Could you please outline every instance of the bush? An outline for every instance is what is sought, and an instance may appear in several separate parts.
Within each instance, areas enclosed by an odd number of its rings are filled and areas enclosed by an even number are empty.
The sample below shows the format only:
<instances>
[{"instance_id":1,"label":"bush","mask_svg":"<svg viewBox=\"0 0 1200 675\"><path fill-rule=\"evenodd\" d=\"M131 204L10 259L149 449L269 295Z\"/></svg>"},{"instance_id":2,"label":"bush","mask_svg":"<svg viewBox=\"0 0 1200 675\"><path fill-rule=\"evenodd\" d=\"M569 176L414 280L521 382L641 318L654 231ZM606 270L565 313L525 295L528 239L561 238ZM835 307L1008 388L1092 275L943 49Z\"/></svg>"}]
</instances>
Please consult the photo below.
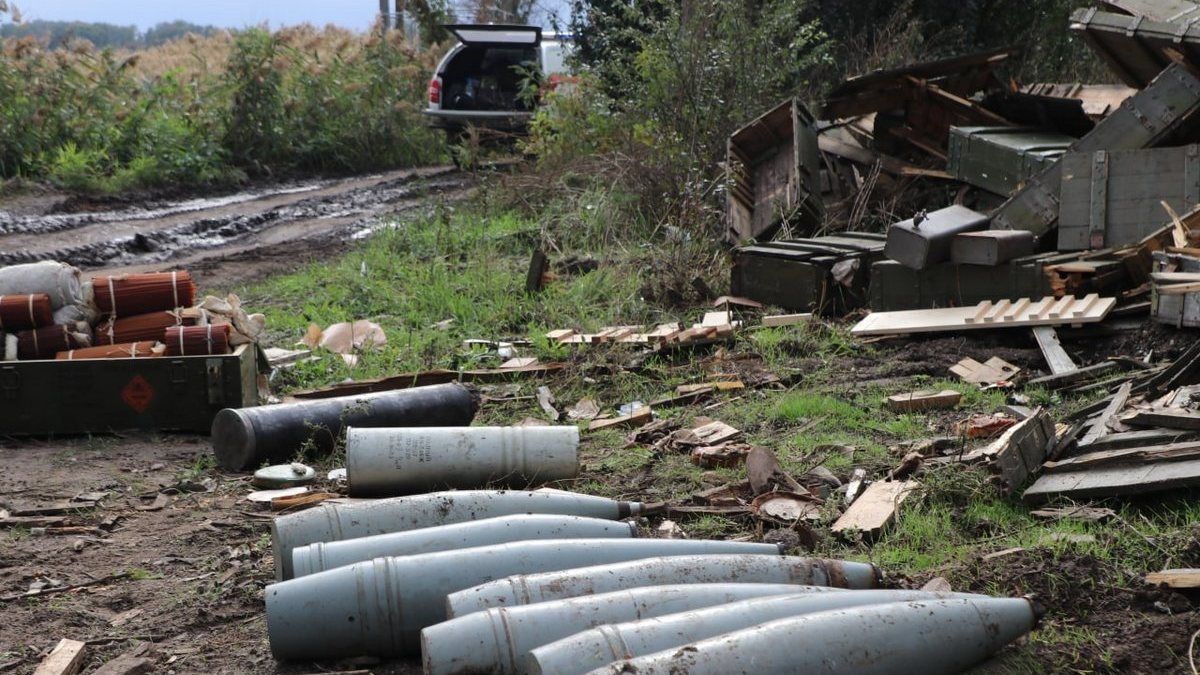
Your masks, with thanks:
<instances>
[{"instance_id":1,"label":"bush","mask_svg":"<svg viewBox=\"0 0 1200 675\"><path fill-rule=\"evenodd\" d=\"M416 52L395 31L386 40L333 28L296 27L273 33L260 29L201 37L193 35L149 50L130 53L94 49L85 42L54 50L31 38L0 40L0 177L48 178L68 189L97 192L177 185L199 186L235 182L254 175L375 170L429 163L445 158L441 138L426 128L420 116L428 73L439 51Z\"/></svg>"}]
</instances>

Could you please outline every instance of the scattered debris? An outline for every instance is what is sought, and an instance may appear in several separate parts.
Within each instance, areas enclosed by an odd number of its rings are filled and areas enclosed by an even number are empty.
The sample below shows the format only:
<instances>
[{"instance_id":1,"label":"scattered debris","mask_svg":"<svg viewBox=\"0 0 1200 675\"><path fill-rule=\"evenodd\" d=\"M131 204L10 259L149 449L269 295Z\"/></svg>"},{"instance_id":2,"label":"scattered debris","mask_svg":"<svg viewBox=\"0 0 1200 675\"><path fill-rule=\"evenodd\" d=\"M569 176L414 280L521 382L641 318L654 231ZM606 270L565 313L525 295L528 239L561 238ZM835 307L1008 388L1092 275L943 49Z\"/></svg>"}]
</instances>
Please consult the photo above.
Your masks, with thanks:
<instances>
[{"instance_id":1,"label":"scattered debris","mask_svg":"<svg viewBox=\"0 0 1200 675\"><path fill-rule=\"evenodd\" d=\"M652 421L653 417L652 409L647 406L639 408L628 414L617 417L612 417L602 418L598 417L591 420L588 429L590 431L594 431L612 428L624 428L642 426Z\"/></svg>"},{"instance_id":2,"label":"scattered debris","mask_svg":"<svg viewBox=\"0 0 1200 675\"><path fill-rule=\"evenodd\" d=\"M968 357L961 360L948 370L966 382L982 386L1001 386L1012 381L1020 373L1021 369L997 357L992 357L982 364Z\"/></svg>"},{"instance_id":3,"label":"scattered debris","mask_svg":"<svg viewBox=\"0 0 1200 675\"><path fill-rule=\"evenodd\" d=\"M581 420L588 421L596 418L600 413L600 407L594 400L585 397L581 399L573 406L567 410L567 419L575 421Z\"/></svg>"},{"instance_id":4,"label":"scattered debris","mask_svg":"<svg viewBox=\"0 0 1200 675\"><path fill-rule=\"evenodd\" d=\"M554 406L554 397L549 388L545 386L540 386L537 390L537 396L538 404L547 415L552 422L557 422L560 418L560 413Z\"/></svg>"},{"instance_id":5,"label":"scattered debris","mask_svg":"<svg viewBox=\"0 0 1200 675\"><path fill-rule=\"evenodd\" d=\"M972 439L985 438L991 438L1000 434L1010 427L1017 423L1016 419L998 414L972 414L968 419L956 424L956 432L961 436Z\"/></svg>"},{"instance_id":6,"label":"scattered debris","mask_svg":"<svg viewBox=\"0 0 1200 675\"><path fill-rule=\"evenodd\" d=\"M752 448L747 444L723 443L718 445L694 447L691 451L690 458L693 463L705 468L734 467L744 463Z\"/></svg>"},{"instance_id":7,"label":"scattered debris","mask_svg":"<svg viewBox=\"0 0 1200 675\"><path fill-rule=\"evenodd\" d=\"M763 493L756 497L751 504L752 511L760 517L787 523L792 523L802 520L817 520L820 516L820 501L811 494L799 494L792 492L777 492Z\"/></svg>"},{"instance_id":8,"label":"scattered debris","mask_svg":"<svg viewBox=\"0 0 1200 675\"><path fill-rule=\"evenodd\" d=\"M1116 512L1109 508L1086 506L1079 506L1037 509L1030 512L1031 516L1056 520L1077 520L1087 522L1100 522L1117 516Z\"/></svg>"},{"instance_id":9,"label":"scattered debris","mask_svg":"<svg viewBox=\"0 0 1200 675\"><path fill-rule=\"evenodd\" d=\"M387 339L383 330L378 324L365 320L358 320L351 323L339 323L331 325L323 330L315 324L311 324L301 341L311 349L322 348L341 356L348 366L357 365L357 352L381 348L387 344Z\"/></svg>"},{"instance_id":10,"label":"scattered debris","mask_svg":"<svg viewBox=\"0 0 1200 675\"><path fill-rule=\"evenodd\" d=\"M263 490L251 492L245 498L251 502L271 504L275 499L304 494L309 492L309 488L304 486L288 488Z\"/></svg>"},{"instance_id":11,"label":"scattered debris","mask_svg":"<svg viewBox=\"0 0 1200 675\"><path fill-rule=\"evenodd\" d=\"M762 325L766 327L778 327L807 324L811 322L813 318L813 313L801 313L797 314L773 315L762 317Z\"/></svg>"}]
</instances>

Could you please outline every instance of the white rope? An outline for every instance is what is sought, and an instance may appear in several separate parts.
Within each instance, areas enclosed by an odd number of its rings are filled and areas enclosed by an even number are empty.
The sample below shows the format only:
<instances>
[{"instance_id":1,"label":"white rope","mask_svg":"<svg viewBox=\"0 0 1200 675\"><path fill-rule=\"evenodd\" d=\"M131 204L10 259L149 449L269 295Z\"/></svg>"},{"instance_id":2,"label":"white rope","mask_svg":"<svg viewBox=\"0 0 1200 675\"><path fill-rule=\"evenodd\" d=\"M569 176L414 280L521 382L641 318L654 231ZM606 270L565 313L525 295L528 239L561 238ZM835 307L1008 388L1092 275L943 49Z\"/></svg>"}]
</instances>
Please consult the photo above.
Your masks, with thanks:
<instances>
[{"instance_id":1,"label":"white rope","mask_svg":"<svg viewBox=\"0 0 1200 675\"><path fill-rule=\"evenodd\" d=\"M213 354L212 335L212 326L210 323L207 327L207 354Z\"/></svg>"},{"instance_id":2,"label":"white rope","mask_svg":"<svg viewBox=\"0 0 1200 675\"><path fill-rule=\"evenodd\" d=\"M180 355L186 355L184 347L184 332L181 326L178 330L178 337L179 349Z\"/></svg>"},{"instance_id":3,"label":"white rope","mask_svg":"<svg viewBox=\"0 0 1200 675\"><path fill-rule=\"evenodd\" d=\"M112 276L108 276L107 280L110 296L111 313L114 319L117 315L117 308L115 290Z\"/></svg>"},{"instance_id":4,"label":"white rope","mask_svg":"<svg viewBox=\"0 0 1200 675\"><path fill-rule=\"evenodd\" d=\"M173 307L177 308L180 306L179 299L177 283L177 274L176 270L171 272L172 278L172 284L174 299L174 303Z\"/></svg>"},{"instance_id":5,"label":"white rope","mask_svg":"<svg viewBox=\"0 0 1200 675\"><path fill-rule=\"evenodd\" d=\"M34 314L34 295L32 294L27 295L28 301L28 311L31 327L37 328L37 321Z\"/></svg>"}]
</instances>

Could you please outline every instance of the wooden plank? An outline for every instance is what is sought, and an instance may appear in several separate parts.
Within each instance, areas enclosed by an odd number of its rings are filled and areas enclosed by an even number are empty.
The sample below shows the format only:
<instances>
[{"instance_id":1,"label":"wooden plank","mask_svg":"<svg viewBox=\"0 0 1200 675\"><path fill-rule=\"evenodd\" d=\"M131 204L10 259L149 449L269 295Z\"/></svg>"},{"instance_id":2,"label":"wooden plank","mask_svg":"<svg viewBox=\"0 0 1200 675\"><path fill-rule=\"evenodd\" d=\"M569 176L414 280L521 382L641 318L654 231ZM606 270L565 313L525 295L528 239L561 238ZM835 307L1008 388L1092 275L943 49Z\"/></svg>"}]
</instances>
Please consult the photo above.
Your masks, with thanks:
<instances>
[{"instance_id":1,"label":"wooden plank","mask_svg":"<svg viewBox=\"0 0 1200 675\"><path fill-rule=\"evenodd\" d=\"M1145 427L1164 427L1174 429L1180 429L1196 431L1200 431L1200 414L1181 409L1164 409L1162 410L1154 410L1140 411L1129 417L1123 418L1123 422L1132 426Z\"/></svg>"},{"instance_id":2,"label":"wooden plank","mask_svg":"<svg viewBox=\"0 0 1200 675\"><path fill-rule=\"evenodd\" d=\"M499 366L500 369L525 368L531 367L538 364L538 357L515 357L506 361Z\"/></svg>"},{"instance_id":3,"label":"wooden plank","mask_svg":"<svg viewBox=\"0 0 1200 675\"><path fill-rule=\"evenodd\" d=\"M84 659L84 652L87 645L83 642L64 638L60 640L52 651L39 665L34 672L34 675L75 675L81 669Z\"/></svg>"},{"instance_id":4,"label":"wooden plank","mask_svg":"<svg viewBox=\"0 0 1200 675\"><path fill-rule=\"evenodd\" d=\"M1118 390L1105 409L1090 426L1088 431L1079 441L1079 446L1086 446L1094 443L1108 433L1108 424L1113 417L1124 408L1132 389L1132 382L1125 382Z\"/></svg>"},{"instance_id":5,"label":"wooden plank","mask_svg":"<svg viewBox=\"0 0 1200 675\"><path fill-rule=\"evenodd\" d=\"M958 404L962 396L960 392L952 390L935 391L931 390L924 390L889 396L885 401L884 407L894 412L914 412L937 409L952 408Z\"/></svg>"},{"instance_id":6,"label":"wooden plank","mask_svg":"<svg viewBox=\"0 0 1200 675\"><path fill-rule=\"evenodd\" d=\"M731 323L730 311L726 310L720 311L713 311L705 313L699 325L710 327L718 327L728 325Z\"/></svg>"},{"instance_id":7,"label":"wooden plank","mask_svg":"<svg viewBox=\"0 0 1200 675\"><path fill-rule=\"evenodd\" d=\"M1046 462L1042 467L1048 472L1059 472L1081 470L1099 466L1110 466L1122 464L1137 464L1162 461L1176 461L1196 458L1200 458L1200 443L1183 443L1178 444L1093 452L1058 461Z\"/></svg>"},{"instance_id":8,"label":"wooden plank","mask_svg":"<svg viewBox=\"0 0 1200 675\"><path fill-rule=\"evenodd\" d=\"M1057 374L1032 379L1027 382L1025 386L1034 387L1040 387L1055 390L1079 383L1104 377L1117 370L1120 366L1114 361L1105 361L1100 363Z\"/></svg>"},{"instance_id":9,"label":"wooden plank","mask_svg":"<svg viewBox=\"0 0 1200 675\"><path fill-rule=\"evenodd\" d=\"M146 657L122 655L105 663L98 669L94 671L89 675L141 675L152 672L154 665L154 661ZM360 671L365 674L369 671ZM335 675L333 672L326 675Z\"/></svg>"},{"instance_id":10,"label":"wooden plank","mask_svg":"<svg viewBox=\"0 0 1200 675\"><path fill-rule=\"evenodd\" d=\"M1053 327L1047 326L1036 326L1031 329L1039 347L1052 373L1057 375L1079 368L1062 347L1057 333Z\"/></svg>"},{"instance_id":11,"label":"wooden plank","mask_svg":"<svg viewBox=\"0 0 1200 675\"><path fill-rule=\"evenodd\" d=\"M1086 446L1080 445L1079 448L1091 451L1097 451L1145 447L1157 445L1164 445L1187 441L1196 437L1196 433L1187 431L1166 429L1150 429L1116 433L1111 433Z\"/></svg>"},{"instance_id":12,"label":"wooden plank","mask_svg":"<svg viewBox=\"0 0 1200 675\"><path fill-rule=\"evenodd\" d=\"M842 533L850 531L857 531L867 538L878 536L882 531L895 517L900 506L919 485L916 481L878 481L871 484L850 506L832 526L831 531L835 533Z\"/></svg>"},{"instance_id":13,"label":"wooden plank","mask_svg":"<svg viewBox=\"0 0 1200 675\"><path fill-rule=\"evenodd\" d=\"M558 342L561 342L570 338L577 334L575 330L571 329L556 329L558 330L553 330L546 333L546 337L551 340Z\"/></svg>"},{"instance_id":14,"label":"wooden plank","mask_svg":"<svg viewBox=\"0 0 1200 675\"><path fill-rule=\"evenodd\" d=\"M1028 503L1041 503L1057 497L1064 497L1078 500L1144 494L1173 489L1200 486L1200 460L1188 460L1179 462L1166 462L1135 466L1102 467L1090 470L1043 474L1024 494L1022 499Z\"/></svg>"},{"instance_id":15,"label":"wooden plank","mask_svg":"<svg viewBox=\"0 0 1200 675\"><path fill-rule=\"evenodd\" d=\"M762 326L771 327L787 326L807 323L812 320L813 313L798 313L792 314L764 316L762 320Z\"/></svg>"},{"instance_id":16,"label":"wooden plank","mask_svg":"<svg viewBox=\"0 0 1200 675\"><path fill-rule=\"evenodd\" d=\"M1200 569L1187 568L1169 569L1151 573L1145 574L1145 583L1152 586L1164 586L1177 589L1189 589L1200 588Z\"/></svg>"},{"instance_id":17,"label":"wooden plank","mask_svg":"<svg viewBox=\"0 0 1200 675\"><path fill-rule=\"evenodd\" d=\"M913 310L890 312L872 312L851 329L852 334L858 336L887 335L956 331L987 328L1095 323L1103 320L1116 304L1116 297L1099 298L1089 296L1079 301L1080 314L1076 315L1069 310L1078 301L1072 296L1065 296L1051 305L1031 301L1025 304L1026 309L1009 321L1002 322L988 321L997 307L1008 306L1009 300L1001 301L995 307L987 301L973 307ZM1034 313L1030 309L1043 308L1040 312Z\"/></svg>"}]
</instances>

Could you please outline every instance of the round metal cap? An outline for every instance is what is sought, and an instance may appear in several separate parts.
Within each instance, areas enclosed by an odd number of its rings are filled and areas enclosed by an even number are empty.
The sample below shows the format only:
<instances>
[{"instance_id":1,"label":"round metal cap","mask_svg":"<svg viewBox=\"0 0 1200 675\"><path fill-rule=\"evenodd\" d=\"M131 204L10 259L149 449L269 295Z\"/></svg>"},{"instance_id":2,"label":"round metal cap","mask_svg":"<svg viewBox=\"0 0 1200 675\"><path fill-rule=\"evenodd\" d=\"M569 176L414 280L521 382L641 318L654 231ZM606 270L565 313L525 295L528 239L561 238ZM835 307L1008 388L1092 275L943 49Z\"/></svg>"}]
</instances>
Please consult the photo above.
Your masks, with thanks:
<instances>
[{"instance_id":1,"label":"round metal cap","mask_svg":"<svg viewBox=\"0 0 1200 675\"><path fill-rule=\"evenodd\" d=\"M284 465L275 465L262 468L255 472L252 482L255 486L265 488L284 488L303 485L313 482L317 476L314 468L298 463L292 463Z\"/></svg>"}]
</instances>

